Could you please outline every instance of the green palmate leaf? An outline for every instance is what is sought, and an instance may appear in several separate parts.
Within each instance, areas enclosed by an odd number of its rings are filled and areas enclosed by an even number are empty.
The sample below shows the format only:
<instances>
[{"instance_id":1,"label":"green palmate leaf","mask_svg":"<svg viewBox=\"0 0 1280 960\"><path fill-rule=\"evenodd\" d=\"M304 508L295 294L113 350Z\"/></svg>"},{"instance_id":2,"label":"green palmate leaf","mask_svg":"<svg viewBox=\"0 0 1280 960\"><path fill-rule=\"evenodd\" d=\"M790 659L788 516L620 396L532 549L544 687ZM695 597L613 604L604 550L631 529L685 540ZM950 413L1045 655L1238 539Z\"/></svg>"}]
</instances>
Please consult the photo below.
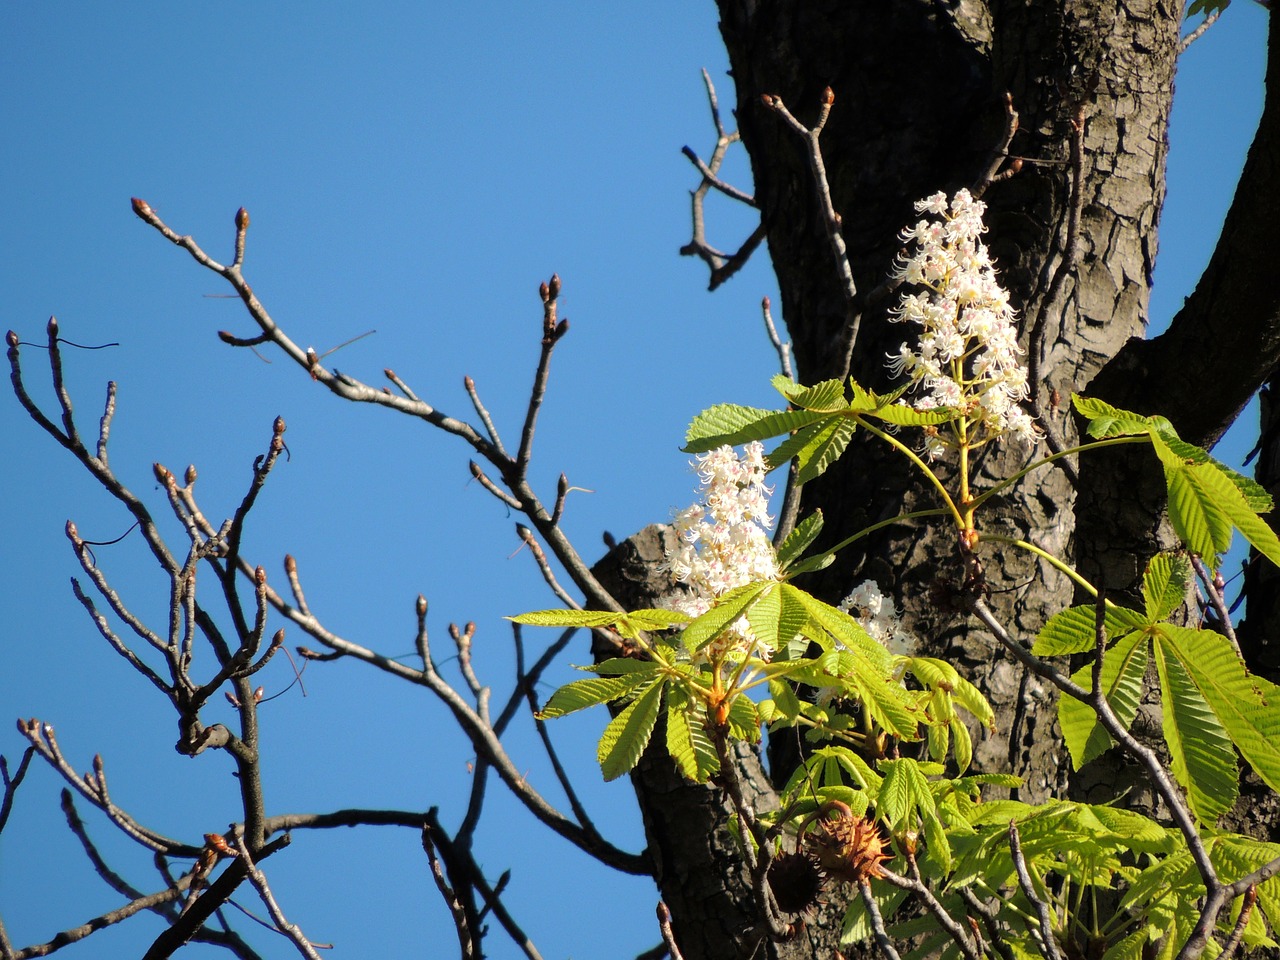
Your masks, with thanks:
<instances>
[{"instance_id":1,"label":"green palmate leaf","mask_svg":"<svg viewBox=\"0 0 1280 960\"><path fill-rule=\"evenodd\" d=\"M945 831L938 817L936 800L928 780L915 760L904 758L880 762L885 776L877 797L877 811L895 834L915 833L923 828L928 856L944 871L949 872L952 866L951 848Z\"/></svg>"},{"instance_id":2,"label":"green palmate leaf","mask_svg":"<svg viewBox=\"0 0 1280 960\"><path fill-rule=\"evenodd\" d=\"M648 743L658 718L664 683L660 677L649 685L608 724L600 740L597 755L605 781L613 780L634 768Z\"/></svg>"},{"instance_id":3,"label":"green palmate leaf","mask_svg":"<svg viewBox=\"0 0 1280 960\"><path fill-rule=\"evenodd\" d=\"M727 629L761 594L771 590L777 585L771 581L750 583L734 589L717 599L713 607L689 623L681 635L681 641L691 654L707 645Z\"/></svg>"},{"instance_id":4,"label":"green palmate leaf","mask_svg":"<svg viewBox=\"0 0 1280 960\"><path fill-rule=\"evenodd\" d=\"M776 468L794 457L798 463L797 481L803 483L807 482L822 474L844 451L857 426L854 420L837 414L799 430L767 455L769 466Z\"/></svg>"},{"instance_id":5,"label":"green palmate leaf","mask_svg":"<svg viewBox=\"0 0 1280 960\"><path fill-rule=\"evenodd\" d=\"M786 720L795 720L800 712L800 702L791 684L785 680L773 679L769 681L769 688L776 713Z\"/></svg>"},{"instance_id":6,"label":"green palmate leaf","mask_svg":"<svg viewBox=\"0 0 1280 960\"><path fill-rule=\"evenodd\" d=\"M1232 0L1193 0L1187 11L1188 16L1203 14L1207 16L1225 11Z\"/></svg>"},{"instance_id":7,"label":"green palmate leaf","mask_svg":"<svg viewBox=\"0 0 1280 960\"><path fill-rule=\"evenodd\" d=\"M800 410L788 411L765 410L730 404L721 404L704 411L694 418L687 430L685 452L696 453L708 451L726 444L735 445L757 440L763 440L799 429L826 418L824 413Z\"/></svg>"},{"instance_id":8,"label":"green palmate leaf","mask_svg":"<svg viewBox=\"0 0 1280 960\"><path fill-rule=\"evenodd\" d=\"M1179 461L1174 466L1165 460L1169 518L1176 532L1190 551L1203 557L1207 563L1216 568L1219 555L1226 552L1231 543L1233 524L1223 505L1227 499L1241 495L1230 481L1207 464L1186 464Z\"/></svg>"},{"instance_id":9,"label":"green palmate leaf","mask_svg":"<svg viewBox=\"0 0 1280 960\"><path fill-rule=\"evenodd\" d=\"M731 738L757 744L761 738L761 720L755 703L747 695L737 695L730 703L730 709L728 714L729 734Z\"/></svg>"},{"instance_id":10,"label":"green palmate leaf","mask_svg":"<svg viewBox=\"0 0 1280 960\"><path fill-rule=\"evenodd\" d=\"M795 383L783 375L779 374L772 378L771 383L791 404L802 409L819 412L829 413L848 409L843 381L837 380L829 380L807 387Z\"/></svg>"},{"instance_id":11,"label":"green palmate leaf","mask_svg":"<svg viewBox=\"0 0 1280 960\"><path fill-rule=\"evenodd\" d=\"M777 553L777 562L780 569L785 570L791 563L800 558L821 532L823 525L822 510L816 510L799 522L778 548Z\"/></svg>"},{"instance_id":12,"label":"green palmate leaf","mask_svg":"<svg viewBox=\"0 0 1280 960\"><path fill-rule=\"evenodd\" d=\"M1049 619L1039 633L1032 649L1033 654L1044 657L1068 655L1093 650L1096 645L1096 608L1091 605L1082 605L1063 610ZM1105 612L1104 625L1108 638L1119 637L1142 625L1143 619L1135 612L1120 608L1110 607Z\"/></svg>"},{"instance_id":13,"label":"green palmate leaf","mask_svg":"<svg viewBox=\"0 0 1280 960\"><path fill-rule=\"evenodd\" d=\"M1271 695L1275 689L1260 678L1251 677L1240 659L1224 637L1210 631L1201 631L1165 624L1158 639L1185 669L1191 681L1219 720L1237 749L1259 776L1273 789L1280 790L1280 698Z\"/></svg>"},{"instance_id":14,"label":"green palmate leaf","mask_svg":"<svg viewBox=\"0 0 1280 960\"><path fill-rule=\"evenodd\" d=\"M1164 620L1184 602L1192 573L1191 565L1187 557L1175 554L1161 553L1152 558L1144 574L1142 590L1148 622L1154 623Z\"/></svg>"},{"instance_id":15,"label":"green palmate leaf","mask_svg":"<svg viewBox=\"0 0 1280 960\"><path fill-rule=\"evenodd\" d=\"M698 704L688 707L678 707L669 702L667 714L666 737L668 751L683 776L692 782L703 783L719 770L719 759L707 733L705 709Z\"/></svg>"},{"instance_id":16,"label":"green palmate leaf","mask_svg":"<svg viewBox=\"0 0 1280 960\"><path fill-rule=\"evenodd\" d=\"M826 637L815 635L811 638L825 649L830 650L832 640L850 650L856 651L887 678L891 675L894 660L885 647L870 636L858 621L849 614L821 601L787 582L782 589L803 607L813 626Z\"/></svg>"},{"instance_id":17,"label":"green palmate leaf","mask_svg":"<svg viewBox=\"0 0 1280 960\"><path fill-rule=\"evenodd\" d=\"M1238 771L1230 739L1178 660L1169 656L1164 643L1157 641L1155 645L1156 662L1162 690L1163 735L1170 751L1170 771L1186 791L1192 812L1203 823L1212 824L1233 805L1238 795Z\"/></svg>"},{"instance_id":18,"label":"green palmate leaf","mask_svg":"<svg viewBox=\"0 0 1280 960\"><path fill-rule=\"evenodd\" d=\"M1211 858L1223 882L1232 883L1251 873L1280 856L1280 845L1233 834L1227 834L1214 838L1209 849ZM1258 902L1273 930L1280 930L1280 877L1272 877L1257 886Z\"/></svg>"},{"instance_id":19,"label":"green palmate leaf","mask_svg":"<svg viewBox=\"0 0 1280 960\"><path fill-rule=\"evenodd\" d=\"M973 751L971 737L964 723L957 718L951 721L949 725L952 734L954 746L953 751L958 770L961 774L968 770L972 762Z\"/></svg>"},{"instance_id":20,"label":"green palmate leaf","mask_svg":"<svg viewBox=\"0 0 1280 960\"><path fill-rule=\"evenodd\" d=\"M1255 481L1239 473L1212 457L1208 452L1201 448L1183 441L1174 434L1161 434L1161 440L1174 454L1185 462L1204 463L1211 463L1232 482L1240 491L1249 508L1256 513L1265 513L1273 508L1273 500L1267 490Z\"/></svg>"},{"instance_id":21,"label":"green palmate leaf","mask_svg":"<svg viewBox=\"0 0 1280 960\"><path fill-rule=\"evenodd\" d=\"M948 422L956 416L956 411L949 408L937 408L929 410L917 410L899 401L907 389L905 386L886 395L879 395L862 387L851 378L849 383L854 397L849 404L850 410L898 426L926 426Z\"/></svg>"},{"instance_id":22,"label":"green palmate leaf","mask_svg":"<svg viewBox=\"0 0 1280 960\"><path fill-rule=\"evenodd\" d=\"M512 622L529 625L571 627L612 627L625 616L621 613L606 611L596 611L565 609L548 609L506 618Z\"/></svg>"},{"instance_id":23,"label":"green palmate leaf","mask_svg":"<svg viewBox=\"0 0 1280 960\"><path fill-rule=\"evenodd\" d=\"M659 668L654 662L623 657L621 658L611 658L591 666L578 666L574 669L595 673L601 676L620 676L632 674L651 674Z\"/></svg>"},{"instance_id":24,"label":"green palmate leaf","mask_svg":"<svg viewBox=\"0 0 1280 960\"><path fill-rule=\"evenodd\" d=\"M638 687L653 680L658 668L656 664L644 664L638 661L629 661L645 668L625 675L575 681L558 689L536 717L543 720L552 719L583 709L618 700L632 693Z\"/></svg>"},{"instance_id":25,"label":"green palmate leaf","mask_svg":"<svg viewBox=\"0 0 1280 960\"><path fill-rule=\"evenodd\" d=\"M666 609L644 609L628 612L622 625L641 631L672 629L671 628L687 623L692 619L689 615L678 611Z\"/></svg>"},{"instance_id":26,"label":"green palmate leaf","mask_svg":"<svg viewBox=\"0 0 1280 960\"><path fill-rule=\"evenodd\" d=\"M1078 413L1089 421L1087 432L1093 439L1105 439L1115 437L1148 434L1153 431L1173 433L1172 426L1166 418L1145 416L1122 410L1095 398L1089 398L1077 394L1072 397L1073 404Z\"/></svg>"},{"instance_id":27,"label":"green palmate leaf","mask_svg":"<svg viewBox=\"0 0 1280 960\"><path fill-rule=\"evenodd\" d=\"M1100 680L1102 690L1115 715L1127 729L1136 715L1148 659L1148 643L1145 634L1140 631L1133 631L1122 638L1108 650L1104 659ZM1059 720L1074 768L1078 769L1107 750L1112 745L1112 739L1090 707L1070 697L1064 696L1059 699ZM1092 664L1080 668L1072 677L1073 681L1087 689L1092 685Z\"/></svg>"},{"instance_id":28,"label":"green palmate leaf","mask_svg":"<svg viewBox=\"0 0 1280 960\"><path fill-rule=\"evenodd\" d=\"M1167 829L1142 814L1119 807L1099 805L1092 805L1090 809L1095 817L1115 836L1124 838L1130 849L1143 853L1156 854L1168 854L1174 850L1179 840L1174 831Z\"/></svg>"}]
</instances>

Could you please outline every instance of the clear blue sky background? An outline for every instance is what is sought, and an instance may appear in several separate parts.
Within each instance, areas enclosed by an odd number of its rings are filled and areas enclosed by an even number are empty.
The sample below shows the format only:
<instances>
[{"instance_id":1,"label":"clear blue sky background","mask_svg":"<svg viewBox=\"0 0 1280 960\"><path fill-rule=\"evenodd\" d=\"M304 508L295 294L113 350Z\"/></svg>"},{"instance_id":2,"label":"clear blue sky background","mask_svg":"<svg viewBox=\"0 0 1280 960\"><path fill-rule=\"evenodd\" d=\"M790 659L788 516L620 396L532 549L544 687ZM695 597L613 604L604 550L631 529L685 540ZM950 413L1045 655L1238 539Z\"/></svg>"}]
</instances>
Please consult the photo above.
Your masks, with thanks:
<instances>
[{"instance_id":1,"label":"clear blue sky background","mask_svg":"<svg viewBox=\"0 0 1280 960\"><path fill-rule=\"evenodd\" d=\"M445 652L447 622L476 620L478 670L503 698L512 674L510 633L500 616L553 605L503 506L468 479L466 446L415 421L338 402L281 359L221 346L214 331L254 332L221 283L131 215L128 197L143 196L178 232L194 234L216 258L229 258L236 207L252 212L246 275L286 332L321 351L375 328L329 362L372 383L391 365L423 398L460 417L470 411L460 380L470 373L502 429L515 438L541 335L537 283L558 270L573 331L560 347L535 452L535 480L550 501L558 473L595 492L572 494L565 525L590 557L605 529L623 537L689 501L694 481L678 448L689 416L713 402L773 403L767 380L777 363L759 324L759 298L775 291L765 256L712 296L701 264L675 255L689 235L687 190L697 181L679 146L708 153L714 143L698 68L708 67L727 106L732 98L713 5L667 0L644 5L475 3L271 4L6 4L0 12L0 166L8 231L0 267L4 325L37 342L51 313L71 340L117 348L65 352L67 376L86 433L94 430L108 378L121 384L111 449L114 469L159 514L166 513L149 464L199 467L198 498L211 519L230 515L278 414L287 419L290 459L277 467L250 525L246 550L281 585L284 552L297 556L314 611L335 631L388 654L411 654L414 597L428 596L436 651ZM0 717L35 716L55 724L63 750L83 770L100 751L118 804L160 831L192 841L237 819L237 792L225 756L178 757L171 709L100 640L67 587L78 568L61 531L69 516L88 540L117 538L130 522L64 453L0 396ZM351 662L313 665L298 688L263 709L268 812L439 805L445 824L456 825L465 803L470 747L432 696ZM1191 289L1215 239L1261 105L1264 11L1242 0L1189 53L1181 70L1154 318L1166 318ZM455 941L411 831L370 829L301 835L268 869L289 918L341 957L450 955ZM633 955L657 942L652 884L598 868L539 826L495 786L480 834L480 857L491 877L513 869L508 904L547 958ZM43 940L122 902L92 872L58 812L59 779L37 764L0 839L0 910L15 946ZM628 784L602 784L593 757L600 715L556 722L554 731L606 836L635 851L643 840ZM163 619L166 584L132 536L96 556L128 604L154 623ZM145 891L160 887L148 858L82 805L90 830L119 872ZM161 926L149 915L97 936L66 956L137 956ZM560 800L527 722L509 736L509 749L539 789ZM713 241L731 249L751 227L745 213L718 202L711 214ZM24 349L29 387L51 405L42 350ZM290 682L289 665L279 657L261 677L272 694ZM241 924L267 955L292 955L287 943ZM5 725L0 750L15 763L24 741ZM495 931L492 956L516 953ZM228 720L230 709L213 704L206 720ZM741 158L728 176L748 186ZM262 912L247 889L237 900ZM534 652L552 637L530 634Z\"/></svg>"}]
</instances>

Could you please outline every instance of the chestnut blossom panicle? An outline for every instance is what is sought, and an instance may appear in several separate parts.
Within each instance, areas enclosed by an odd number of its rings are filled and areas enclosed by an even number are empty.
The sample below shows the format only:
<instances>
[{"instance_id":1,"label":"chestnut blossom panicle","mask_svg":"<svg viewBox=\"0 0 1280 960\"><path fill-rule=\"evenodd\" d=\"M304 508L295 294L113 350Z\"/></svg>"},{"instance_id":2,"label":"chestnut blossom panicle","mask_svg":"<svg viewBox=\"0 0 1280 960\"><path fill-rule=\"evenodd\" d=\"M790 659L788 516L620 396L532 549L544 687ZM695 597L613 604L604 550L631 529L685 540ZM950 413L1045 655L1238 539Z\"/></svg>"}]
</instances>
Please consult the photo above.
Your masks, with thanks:
<instances>
[{"instance_id":1,"label":"chestnut blossom panicle","mask_svg":"<svg viewBox=\"0 0 1280 960\"><path fill-rule=\"evenodd\" d=\"M901 616L892 598L883 594L876 582L872 580L865 580L840 602L838 608L854 617L869 635L896 656L912 656L916 646L916 638L902 625Z\"/></svg>"},{"instance_id":2,"label":"chestnut blossom panicle","mask_svg":"<svg viewBox=\"0 0 1280 960\"><path fill-rule=\"evenodd\" d=\"M777 558L766 528L773 522L767 513L770 490L764 483L767 468L761 443L747 444L741 457L728 445L698 456L695 465L700 484L700 501L677 513L673 522L680 536L680 545L667 559L666 565L674 578L692 586L694 595L672 601L671 607L695 617L709 610L714 599L742 585L778 577ZM703 652L709 657L719 654L753 655L766 659L774 652L755 640L744 616L732 625L725 635Z\"/></svg>"},{"instance_id":3,"label":"chestnut blossom panicle","mask_svg":"<svg viewBox=\"0 0 1280 960\"><path fill-rule=\"evenodd\" d=\"M940 192L914 204L917 212L931 216L902 231L900 237L914 249L899 259L893 277L918 289L904 296L891 314L894 321L913 323L922 330L915 346L905 343L887 358L890 372L910 380L910 405L919 410L943 407L957 409L978 430L965 437L971 445L1005 434L1023 442L1035 442L1039 435L1033 420L1018 404L1029 396L1028 374L1020 359L1014 311L1007 292L998 284L990 255L979 238L985 229L982 219L986 205L961 188L952 199ZM930 433L924 446L931 457L942 453L953 440L942 432Z\"/></svg>"}]
</instances>

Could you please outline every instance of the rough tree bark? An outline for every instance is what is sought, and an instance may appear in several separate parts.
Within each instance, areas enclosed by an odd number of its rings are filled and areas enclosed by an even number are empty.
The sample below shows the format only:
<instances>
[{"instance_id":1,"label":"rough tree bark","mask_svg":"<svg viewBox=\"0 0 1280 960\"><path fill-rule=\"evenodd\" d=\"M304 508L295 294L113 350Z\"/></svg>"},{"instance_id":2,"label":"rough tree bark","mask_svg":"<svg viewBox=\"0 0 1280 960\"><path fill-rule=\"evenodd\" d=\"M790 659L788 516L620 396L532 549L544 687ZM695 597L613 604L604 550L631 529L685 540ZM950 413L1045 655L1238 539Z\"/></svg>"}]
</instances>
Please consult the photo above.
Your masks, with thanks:
<instances>
[{"instance_id":1,"label":"rough tree bark","mask_svg":"<svg viewBox=\"0 0 1280 960\"><path fill-rule=\"evenodd\" d=\"M1275 272L1241 260L1276 204L1276 59L1272 56L1267 111L1217 256L1167 336L1122 347L1144 333L1164 187L1166 136L1182 19L1177 0L1139 0L1122 6L1100 0L895 0L891 3L717 0L739 104L738 117L801 378L806 384L841 374L849 325L859 329L851 370L861 383L890 387L883 359L908 333L887 320L896 295L884 285L916 198L981 185L1007 134L1007 93L1020 121L1007 153L1023 158L1022 171L987 188L989 245L1021 315L1041 419L1052 438L1068 447L1075 433L1066 398L1087 389L1131 410L1166 413L1192 443L1213 443L1280 357L1275 284L1265 293L1251 287ZM869 576L894 595L928 651L958 660L994 703L999 734L975 742L975 764L1025 776L1021 798L1035 802L1068 785L1051 696L1002 655L991 637L952 611L945 596L957 573L955 533L900 524L868 539L804 586L832 603ZM1118 592L1132 586L1161 541L1159 479L1131 459L1117 457L1074 468L1041 471L1006 495L986 519L986 531L1029 536ZM687 958L740 956L743 878L723 870L722 854L685 841L725 835L726 805L701 796L689 821L664 815L682 803L681 786L646 769L634 779L653 847L660 855L659 885L673 907L676 935ZM841 462L804 491L803 512L822 508L827 522L822 541L830 545L868 524L933 502L895 453L856 440ZM1072 602L1072 584L1052 569L988 545L983 553L996 611L1015 634L1032 636L1048 616ZM779 96L800 121L811 124L826 86L837 98L821 140L833 203L842 220L857 295L849 302L835 270L802 140L761 103L762 94ZM800 942L771 948L770 956L828 955L836 930L821 916ZM999 480L1026 464L1026 452L1013 449L991 454L979 465L984 477ZM651 531L615 550L605 565L636 567L645 551L660 550ZM743 756L744 774L769 804L769 788L757 758ZM1186 349L1214 355L1215 363L1185 365ZM773 752L774 780L785 779L786 752ZM1248 322L1224 351L1226 324ZM1217 359L1234 364L1227 388ZM1273 17L1270 49L1278 49Z\"/></svg>"}]
</instances>

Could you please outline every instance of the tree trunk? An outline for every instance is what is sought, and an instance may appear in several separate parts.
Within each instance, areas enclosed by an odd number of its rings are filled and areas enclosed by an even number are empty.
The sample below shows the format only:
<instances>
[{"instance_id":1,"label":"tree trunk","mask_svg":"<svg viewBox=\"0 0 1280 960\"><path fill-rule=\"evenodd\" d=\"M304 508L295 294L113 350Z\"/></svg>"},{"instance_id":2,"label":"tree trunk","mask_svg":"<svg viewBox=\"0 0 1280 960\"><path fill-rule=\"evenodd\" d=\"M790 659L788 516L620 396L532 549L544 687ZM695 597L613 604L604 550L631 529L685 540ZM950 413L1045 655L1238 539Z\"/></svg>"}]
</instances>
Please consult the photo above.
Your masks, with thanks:
<instances>
[{"instance_id":1,"label":"tree trunk","mask_svg":"<svg viewBox=\"0 0 1280 960\"><path fill-rule=\"evenodd\" d=\"M916 200L940 190L981 189L1007 137L1007 94L1020 119L1007 153L1022 160L1021 171L986 188L990 250L1019 310L1040 420L1052 439L1067 448L1075 438L1068 397L1084 391L1126 343L1144 333L1164 187L1166 136L1182 17L1178 0L1139 0L1122 6L1098 0L896 0L884 3L717 0L739 104L738 118L801 379L806 384L841 374L850 326L859 330L850 371L864 386L892 387L884 358L913 333L887 321L898 295L885 283ZM998 733L975 737L975 764L982 769L1015 772L1027 780L1020 798L1034 802L1066 789L1069 772L1057 730L1054 696L1001 653L995 641L947 602L960 573L955 530L904 522L863 540L803 586L832 603L869 577L895 596L926 652L954 660L994 703ZM1041 469L982 511L981 531L1025 539L1070 560L1111 591L1135 585L1150 555L1168 544L1158 522L1164 485L1149 463L1117 455L1072 467ZM686 958L744 955L737 933L750 918L740 871L723 872L726 805L647 765L633 778ZM857 434L841 462L803 490L803 513L822 508L827 522L819 548L896 514L938 505L901 456ZM1031 638L1050 615L1073 603L1073 583L1029 554L988 543L980 547L995 610L1015 636ZM857 293L850 301L837 274L803 140L762 103L762 95L778 96L802 123L812 124L827 86L836 98L820 140L832 201L839 214ZM1131 388L1137 368L1153 399L1210 391L1209 372L1169 385L1167 372L1181 346L1157 343L1127 350L1113 374L1098 381L1104 396L1146 412ZM1265 304L1254 309L1260 359L1230 390L1218 391L1186 438L1199 443L1216 436L1276 363L1275 283ZM1178 345L1213 336L1223 292L1242 288L1226 254L1217 283L1184 318ZM1030 452L1005 443L977 463L978 484L989 485L1026 465ZM828 955L839 929L834 908L809 928L816 938L783 946L772 956ZM766 804L770 795L757 757L744 755L744 774ZM785 751L771 753L775 783L789 773ZM1256 188L1269 198L1280 176ZM677 909L676 895L698 890Z\"/></svg>"}]
</instances>

